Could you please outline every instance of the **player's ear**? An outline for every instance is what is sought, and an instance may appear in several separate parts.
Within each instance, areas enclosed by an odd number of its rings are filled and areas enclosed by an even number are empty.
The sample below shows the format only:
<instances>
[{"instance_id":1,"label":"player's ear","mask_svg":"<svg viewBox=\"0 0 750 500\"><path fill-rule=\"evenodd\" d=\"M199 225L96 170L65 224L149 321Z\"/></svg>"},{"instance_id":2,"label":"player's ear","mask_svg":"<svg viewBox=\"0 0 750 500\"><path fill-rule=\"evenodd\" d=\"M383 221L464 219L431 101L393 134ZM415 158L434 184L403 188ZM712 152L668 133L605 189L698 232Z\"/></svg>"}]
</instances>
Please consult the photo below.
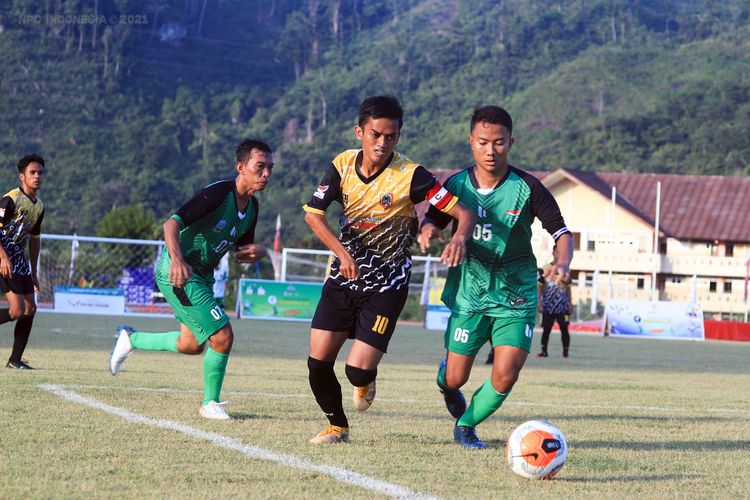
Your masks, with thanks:
<instances>
[{"instance_id":1,"label":"player's ear","mask_svg":"<svg viewBox=\"0 0 750 500\"><path fill-rule=\"evenodd\" d=\"M355 136L358 140L362 140L364 133L363 129L358 125L354 127Z\"/></svg>"}]
</instances>

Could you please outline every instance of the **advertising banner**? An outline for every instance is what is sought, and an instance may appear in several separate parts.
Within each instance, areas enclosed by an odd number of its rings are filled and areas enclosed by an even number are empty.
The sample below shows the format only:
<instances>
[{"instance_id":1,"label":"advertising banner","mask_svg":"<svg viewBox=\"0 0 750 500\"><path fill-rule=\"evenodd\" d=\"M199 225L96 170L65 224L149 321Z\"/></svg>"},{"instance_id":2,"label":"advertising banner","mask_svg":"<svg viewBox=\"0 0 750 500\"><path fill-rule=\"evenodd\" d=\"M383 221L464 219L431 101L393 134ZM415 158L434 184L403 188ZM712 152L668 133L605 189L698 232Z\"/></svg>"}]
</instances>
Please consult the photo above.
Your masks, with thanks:
<instances>
[{"instance_id":1,"label":"advertising banner","mask_svg":"<svg viewBox=\"0 0 750 500\"><path fill-rule=\"evenodd\" d=\"M321 295L322 284L312 283L286 282L243 278L239 280L238 295L238 307L239 317L246 318L280 319L289 320L311 320Z\"/></svg>"},{"instance_id":2,"label":"advertising banner","mask_svg":"<svg viewBox=\"0 0 750 500\"><path fill-rule=\"evenodd\" d=\"M82 288L76 287L54 286L54 312L60 312L92 314L123 315L125 308L125 298L124 291L120 289L100 288Z\"/></svg>"},{"instance_id":3,"label":"advertising banner","mask_svg":"<svg viewBox=\"0 0 750 500\"><path fill-rule=\"evenodd\" d=\"M615 336L666 339L704 340L704 324L702 308L697 304L674 302L650 301L610 300L607 305L606 314L606 327L609 334Z\"/></svg>"}]
</instances>

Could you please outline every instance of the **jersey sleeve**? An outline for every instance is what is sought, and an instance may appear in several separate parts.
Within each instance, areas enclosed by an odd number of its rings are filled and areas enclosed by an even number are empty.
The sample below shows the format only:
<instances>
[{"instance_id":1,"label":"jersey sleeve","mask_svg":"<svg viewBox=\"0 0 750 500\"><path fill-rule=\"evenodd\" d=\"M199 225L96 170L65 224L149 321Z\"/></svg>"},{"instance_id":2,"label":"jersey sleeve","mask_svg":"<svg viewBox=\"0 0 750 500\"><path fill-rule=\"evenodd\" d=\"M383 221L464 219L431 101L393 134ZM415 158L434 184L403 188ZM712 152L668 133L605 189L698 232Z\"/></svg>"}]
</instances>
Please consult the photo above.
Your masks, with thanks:
<instances>
[{"instance_id":1,"label":"jersey sleeve","mask_svg":"<svg viewBox=\"0 0 750 500\"><path fill-rule=\"evenodd\" d=\"M45 211L47 209L43 209L36 222L30 232L30 236L35 238L39 238L41 233L41 225L44 217Z\"/></svg>"},{"instance_id":2,"label":"jersey sleeve","mask_svg":"<svg viewBox=\"0 0 750 500\"><path fill-rule=\"evenodd\" d=\"M12 198L8 196L4 196L0 201L0 228L4 228L7 224L9 222L13 219L15 210L15 204Z\"/></svg>"},{"instance_id":3,"label":"jersey sleeve","mask_svg":"<svg viewBox=\"0 0 750 500\"><path fill-rule=\"evenodd\" d=\"M415 169L412 179L410 190L410 198L412 202L416 204L426 200L430 203L430 207L434 207L441 212L446 213L452 209L458 201L458 198L445 189L434 175L428 172L424 167L420 166Z\"/></svg>"},{"instance_id":4,"label":"jersey sleeve","mask_svg":"<svg viewBox=\"0 0 750 500\"><path fill-rule=\"evenodd\" d=\"M566 226L558 205L552 194L549 191L537 178L523 171L522 176L531 189L530 203L532 212L541 222L544 229L557 241L562 235L570 232Z\"/></svg>"},{"instance_id":5,"label":"jersey sleeve","mask_svg":"<svg viewBox=\"0 0 750 500\"><path fill-rule=\"evenodd\" d=\"M341 177L338 171L332 163L330 167L326 173L310 200L303 208L307 212L321 214L325 214L327 208L333 201L337 201L341 202Z\"/></svg>"},{"instance_id":6,"label":"jersey sleeve","mask_svg":"<svg viewBox=\"0 0 750 500\"><path fill-rule=\"evenodd\" d=\"M254 243L256 224L258 219L259 211L259 205L257 200L254 196L250 199L253 205L254 218L252 223L248 230L237 240L236 246L241 246Z\"/></svg>"},{"instance_id":7,"label":"jersey sleeve","mask_svg":"<svg viewBox=\"0 0 750 500\"><path fill-rule=\"evenodd\" d=\"M171 217L177 220L182 228L189 226L199 220L203 218L215 210L220 206L230 191L234 189L234 181L224 181L212 184L200 190L189 200L178 209Z\"/></svg>"}]
</instances>

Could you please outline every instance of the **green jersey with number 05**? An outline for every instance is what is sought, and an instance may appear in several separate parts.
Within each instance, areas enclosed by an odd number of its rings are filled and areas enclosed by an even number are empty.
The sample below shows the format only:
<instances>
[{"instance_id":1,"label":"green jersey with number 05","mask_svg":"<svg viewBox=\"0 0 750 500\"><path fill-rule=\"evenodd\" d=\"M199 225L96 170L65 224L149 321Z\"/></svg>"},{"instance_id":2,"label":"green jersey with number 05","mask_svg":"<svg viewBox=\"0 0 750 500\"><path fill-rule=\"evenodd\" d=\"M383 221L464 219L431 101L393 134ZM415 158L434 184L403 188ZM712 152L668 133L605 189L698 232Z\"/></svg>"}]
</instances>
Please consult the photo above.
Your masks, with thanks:
<instances>
[{"instance_id":1,"label":"green jersey with number 05","mask_svg":"<svg viewBox=\"0 0 750 500\"><path fill-rule=\"evenodd\" d=\"M474 172L476 167L468 168L453 175L444 184L445 188L456 195L464 205L476 214L476 223L471 240L467 242L467 252L464 262L459 266L450 268L442 297L443 302L456 314L482 314L494 317L535 317L537 301L537 263L531 247L531 226L535 217L540 219L544 228L556 239L568 231L555 199L537 178L509 165L507 175L493 189L479 189ZM429 208L425 220L443 228L453 219Z\"/></svg>"}]
</instances>

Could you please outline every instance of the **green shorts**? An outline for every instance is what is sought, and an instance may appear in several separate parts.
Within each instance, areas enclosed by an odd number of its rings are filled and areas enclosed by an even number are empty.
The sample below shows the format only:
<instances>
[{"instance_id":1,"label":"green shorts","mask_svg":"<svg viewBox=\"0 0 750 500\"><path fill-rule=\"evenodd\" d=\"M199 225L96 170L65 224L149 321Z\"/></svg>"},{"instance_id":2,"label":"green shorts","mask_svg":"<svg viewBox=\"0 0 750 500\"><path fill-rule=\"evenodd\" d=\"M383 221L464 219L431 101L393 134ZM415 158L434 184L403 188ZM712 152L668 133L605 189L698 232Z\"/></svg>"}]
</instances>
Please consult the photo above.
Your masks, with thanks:
<instances>
[{"instance_id":1,"label":"green shorts","mask_svg":"<svg viewBox=\"0 0 750 500\"><path fill-rule=\"evenodd\" d=\"M175 317L179 322L187 326L201 345L212 335L227 324L229 320L224 311L214 299L212 286L207 283L200 275L193 274L187 284L182 288L173 287L161 276L157 275L157 285L166 300L173 307Z\"/></svg>"},{"instance_id":2,"label":"green shorts","mask_svg":"<svg viewBox=\"0 0 750 500\"><path fill-rule=\"evenodd\" d=\"M503 318L491 317L480 314L461 314L451 313L445 334L445 346L447 350L460 354L470 356L476 355L482 347L490 339L493 348L497 346L513 346L530 352L535 322L535 318Z\"/></svg>"}]
</instances>

